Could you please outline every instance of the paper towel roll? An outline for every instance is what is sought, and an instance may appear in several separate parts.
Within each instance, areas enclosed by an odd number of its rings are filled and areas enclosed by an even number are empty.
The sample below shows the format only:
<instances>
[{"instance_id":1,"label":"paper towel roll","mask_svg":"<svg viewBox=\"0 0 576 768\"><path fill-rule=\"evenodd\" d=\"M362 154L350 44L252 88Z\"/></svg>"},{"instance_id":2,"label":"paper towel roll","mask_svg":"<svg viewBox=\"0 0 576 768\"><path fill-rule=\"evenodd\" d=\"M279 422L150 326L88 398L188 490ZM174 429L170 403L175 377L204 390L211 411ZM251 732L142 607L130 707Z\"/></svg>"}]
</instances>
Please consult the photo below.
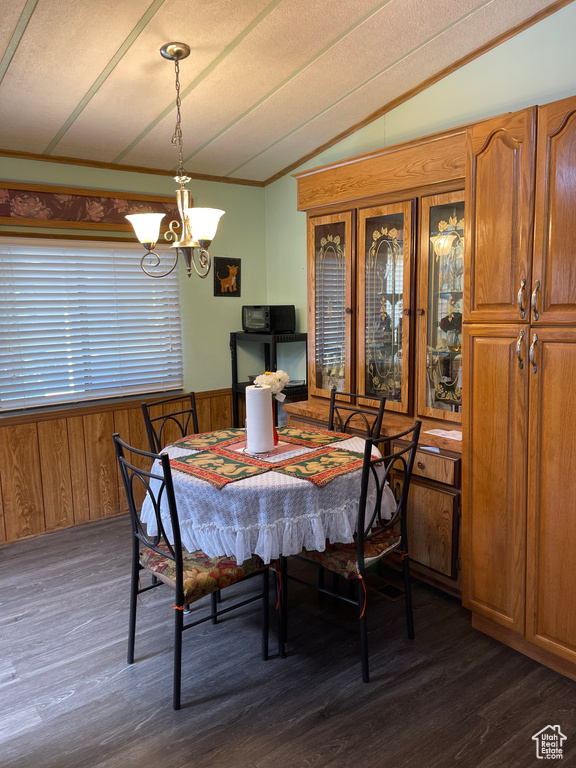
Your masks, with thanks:
<instances>
[{"instance_id":1,"label":"paper towel roll","mask_svg":"<svg viewBox=\"0 0 576 768\"><path fill-rule=\"evenodd\" d=\"M247 386L246 391L246 448L248 453L262 453L272 450L274 446L272 399L271 386L264 385L262 386Z\"/></svg>"}]
</instances>

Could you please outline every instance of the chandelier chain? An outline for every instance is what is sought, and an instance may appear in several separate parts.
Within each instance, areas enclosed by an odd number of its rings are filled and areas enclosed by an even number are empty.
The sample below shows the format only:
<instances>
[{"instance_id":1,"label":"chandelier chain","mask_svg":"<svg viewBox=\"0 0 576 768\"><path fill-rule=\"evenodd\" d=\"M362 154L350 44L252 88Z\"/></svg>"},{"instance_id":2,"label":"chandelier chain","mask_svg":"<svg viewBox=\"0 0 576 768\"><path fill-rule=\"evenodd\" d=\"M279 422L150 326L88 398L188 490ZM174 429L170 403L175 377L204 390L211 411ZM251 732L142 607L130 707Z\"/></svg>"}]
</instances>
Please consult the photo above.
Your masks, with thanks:
<instances>
[{"instance_id":1,"label":"chandelier chain","mask_svg":"<svg viewBox=\"0 0 576 768\"><path fill-rule=\"evenodd\" d=\"M180 72L178 59L175 59L175 72L176 98L176 120L175 131L172 140L172 144L178 147L179 153L179 163L177 171L177 176L185 176L186 174L183 165L183 146L181 124L181 109L180 86L180 81L179 76Z\"/></svg>"}]
</instances>

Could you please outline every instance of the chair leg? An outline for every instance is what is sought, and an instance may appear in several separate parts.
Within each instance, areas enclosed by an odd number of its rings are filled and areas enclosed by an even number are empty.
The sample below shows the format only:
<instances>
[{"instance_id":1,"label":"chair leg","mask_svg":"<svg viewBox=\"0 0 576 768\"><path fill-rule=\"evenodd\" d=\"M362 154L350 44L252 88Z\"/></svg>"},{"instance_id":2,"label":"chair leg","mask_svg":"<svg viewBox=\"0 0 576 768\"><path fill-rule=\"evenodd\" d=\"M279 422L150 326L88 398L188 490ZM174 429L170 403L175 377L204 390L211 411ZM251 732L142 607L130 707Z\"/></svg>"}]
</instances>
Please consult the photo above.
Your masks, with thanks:
<instances>
[{"instance_id":1,"label":"chair leg","mask_svg":"<svg viewBox=\"0 0 576 768\"><path fill-rule=\"evenodd\" d=\"M138 592L138 587L140 568L137 559L133 560L131 577L130 596L129 619L128 648L127 657L127 664L132 664L134 660L135 637L136 619Z\"/></svg>"},{"instance_id":2,"label":"chair leg","mask_svg":"<svg viewBox=\"0 0 576 768\"><path fill-rule=\"evenodd\" d=\"M333 592L336 596L340 594L340 582L339 577L337 573L333 573L332 576L332 588Z\"/></svg>"},{"instance_id":3,"label":"chair leg","mask_svg":"<svg viewBox=\"0 0 576 768\"><path fill-rule=\"evenodd\" d=\"M212 613L211 623L214 625L218 623L218 619L216 614L218 607L218 598L219 590L211 593L211 615Z\"/></svg>"},{"instance_id":4,"label":"chair leg","mask_svg":"<svg viewBox=\"0 0 576 768\"><path fill-rule=\"evenodd\" d=\"M407 621L408 639L414 639L414 629L413 612L411 586L411 582L409 566L409 558L407 554L404 554L402 561L402 565L404 585L406 614Z\"/></svg>"},{"instance_id":5,"label":"chair leg","mask_svg":"<svg viewBox=\"0 0 576 768\"><path fill-rule=\"evenodd\" d=\"M325 572L323 567L319 565L318 568L318 586L321 590L325 588ZM319 592L319 602L321 607L323 607L325 599L325 595L323 592Z\"/></svg>"},{"instance_id":6,"label":"chair leg","mask_svg":"<svg viewBox=\"0 0 576 768\"><path fill-rule=\"evenodd\" d=\"M280 557L279 588L278 633L278 653L280 658L286 658L286 654L285 645L287 637L287 618L288 596L287 590L288 588L288 580L287 557Z\"/></svg>"},{"instance_id":7,"label":"chair leg","mask_svg":"<svg viewBox=\"0 0 576 768\"><path fill-rule=\"evenodd\" d=\"M175 619L174 652L173 685L173 710L179 710L181 706L181 673L182 651L183 619L183 611L174 609Z\"/></svg>"},{"instance_id":8,"label":"chair leg","mask_svg":"<svg viewBox=\"0 0 576 768\"><path fill-rule=\"evenodd\" d=\"M269 621L269 582L270 574L268 568L263 572L262 621L262 660L266 661L268 657Z\"/></svg>"},{"instance_id":9,"label":"chair leg","mask_svg":"<svg viewBox=\"0 0 576 768\"><path fill-rule=\"evenodd\" d=\"M358 606L360 626L361 659L362 669L362 679L364 683L369 683L369 666L368 651L367 628L365 604L365 596L361 581L358 581Z\"/></svg>"}]
</instances>

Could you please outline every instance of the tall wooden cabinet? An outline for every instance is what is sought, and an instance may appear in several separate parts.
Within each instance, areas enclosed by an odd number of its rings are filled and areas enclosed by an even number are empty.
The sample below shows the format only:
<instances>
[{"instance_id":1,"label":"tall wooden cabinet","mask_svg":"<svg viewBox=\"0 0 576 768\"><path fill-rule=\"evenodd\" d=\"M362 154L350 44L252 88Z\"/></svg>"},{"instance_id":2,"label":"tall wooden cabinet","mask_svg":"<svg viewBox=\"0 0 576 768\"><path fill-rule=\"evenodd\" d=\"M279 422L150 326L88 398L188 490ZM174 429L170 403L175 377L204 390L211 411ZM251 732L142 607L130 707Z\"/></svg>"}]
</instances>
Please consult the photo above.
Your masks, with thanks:
<instances>
[{"instance_id":1,"label":"tall wooden cabinet","mask_svg":"<svg viewBox=\"0 0 576 768\"><path fill-rule=\"evenodd\" d=\"M573 392L576 370L576 97L481 123L469 129L467 143L467 261L464 308L464 365L463 600L472 611L475 626L576 679L576 582L573 571L573 553L576 549L576 417Z\"/></svg>"}]
</instances>

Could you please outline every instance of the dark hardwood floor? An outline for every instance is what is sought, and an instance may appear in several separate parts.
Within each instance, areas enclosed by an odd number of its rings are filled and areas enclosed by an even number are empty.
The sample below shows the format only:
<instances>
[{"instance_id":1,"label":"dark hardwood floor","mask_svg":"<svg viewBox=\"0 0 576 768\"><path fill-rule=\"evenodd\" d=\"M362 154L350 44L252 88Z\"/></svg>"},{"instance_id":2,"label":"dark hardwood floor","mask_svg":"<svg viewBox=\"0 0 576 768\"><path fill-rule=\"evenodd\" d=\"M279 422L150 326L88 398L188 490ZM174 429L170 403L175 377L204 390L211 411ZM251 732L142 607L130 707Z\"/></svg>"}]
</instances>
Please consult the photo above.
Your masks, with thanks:
<instances>
[{"instance_id":1,"label":"dark hardwood floor","mask_svg":"<svg viewBox=\"0 0 576 768\"><path fill-rule=\"evenodd\" d=\"M272 657L266 663L259 660L259 611L256 603L214 626L207 622L184 635L183 709L175 713L171 707L171 592L165 587L144 595L139 605L135 665L126 665L126 645L130 539L127 517L93 523L0 548L1 615L0 708L0 765L6 768L176 768L187 766L217 768L379 768L522 767L539 765L532 735L547 725L558 724L566 737L563 760L546 762L576 767L576 684L470 628L469 614L452 598L416 582L414 591L416 640L406 640L403 603L374 594L370 626L371 684L361 683L357 628L353 610L327 600L322 608L313 592L290 583L291 607L288 659L276 658L275 633L271 638Z\"/></svg>"}]
</instances>

